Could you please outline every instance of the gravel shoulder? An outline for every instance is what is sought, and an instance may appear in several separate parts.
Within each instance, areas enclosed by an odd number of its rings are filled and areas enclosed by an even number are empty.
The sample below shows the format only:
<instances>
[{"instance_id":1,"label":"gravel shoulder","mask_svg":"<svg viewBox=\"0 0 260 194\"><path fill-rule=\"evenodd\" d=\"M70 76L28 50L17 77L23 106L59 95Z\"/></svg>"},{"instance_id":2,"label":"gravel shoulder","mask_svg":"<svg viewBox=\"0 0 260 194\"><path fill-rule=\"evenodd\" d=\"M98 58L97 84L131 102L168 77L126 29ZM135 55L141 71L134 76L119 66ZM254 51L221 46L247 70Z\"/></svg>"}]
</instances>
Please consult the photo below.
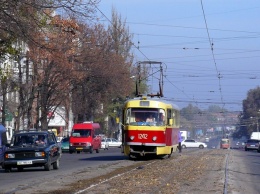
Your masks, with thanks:
<instances>
[{"instance_id":1,"label":"gravel shoulder","mask_svg":"<svg viewBox=\"0 0 260 194\"><path fill-rule=\"evenodd\" d=\"M132 193L139 194L155 194L160 193L167 194L178 193L182 194L187 193L201 194L205 193L223 193L224 186L225 160L229 150L216 149L210 150L205 149L201 150L184 150L183 153L174 153L171 158L136 161L135 162L127 160L113 163L112 165L102 165L95 169L89 168L83 171L79 171L59 177L54 177L50 180L42 180L41 184L31 186L21 191L15 192L16 194L29 193L37 193L41 194L46 193L53 194L76 193L101 194L105 193L122 194L128 194Z\"/></svg>"}]
</instances>

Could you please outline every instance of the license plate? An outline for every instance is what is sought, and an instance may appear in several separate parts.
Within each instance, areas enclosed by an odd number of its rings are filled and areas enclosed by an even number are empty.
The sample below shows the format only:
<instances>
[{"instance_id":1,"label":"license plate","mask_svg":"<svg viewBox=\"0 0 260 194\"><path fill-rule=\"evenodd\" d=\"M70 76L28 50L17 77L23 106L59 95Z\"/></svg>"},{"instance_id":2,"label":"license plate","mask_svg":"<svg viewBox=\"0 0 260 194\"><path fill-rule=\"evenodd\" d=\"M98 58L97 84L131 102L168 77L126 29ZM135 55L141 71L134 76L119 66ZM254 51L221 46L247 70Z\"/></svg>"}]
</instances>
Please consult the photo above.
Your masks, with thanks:
<instances>
[{"instance_id":1,"label":"license plate","mask_svg":"<svg viewBox=\"0 0 260 194\"><path fill-rule=\"evenodd\" d=\"M84 148L76 148L76 150L82 150Z\"/></svg>"},{"instance_id":2,"label":"license plate","mask_svg":"<svg viewBox=\"0 0 260 194\"><path fill-rule=\"evenodd\" d=\"M32 161L19 161L18 160L17 165L27 165L32 164Z\"/></svg>"},{"instance_id":3,"label":"license plate","mask_svg":"<svg viewBox=\"0 0 260 194\"><path fill-rule=\"evenodd\" d=\"M255 147L255 145L251 145L251 147Z\"/></svg>"}]
</instances>

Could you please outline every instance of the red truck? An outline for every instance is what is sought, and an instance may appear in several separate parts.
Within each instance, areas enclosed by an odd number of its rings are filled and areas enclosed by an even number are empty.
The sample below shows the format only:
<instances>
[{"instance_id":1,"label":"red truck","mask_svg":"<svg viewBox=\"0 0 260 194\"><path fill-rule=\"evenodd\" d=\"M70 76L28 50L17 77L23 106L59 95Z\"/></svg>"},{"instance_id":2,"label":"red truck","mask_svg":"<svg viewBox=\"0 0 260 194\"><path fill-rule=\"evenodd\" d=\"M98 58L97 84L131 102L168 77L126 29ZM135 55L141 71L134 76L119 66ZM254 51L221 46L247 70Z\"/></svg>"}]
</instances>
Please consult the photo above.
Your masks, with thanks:
<instances>
[{"instance_id":1,"label":"red truck","mask_svg":"<svg viewBox=\"0 0 260 194\"><path fill-rule=\"evenodd\" d=\"M80 123L74 124L72 130L71 135L69 139L69 153L71 153L71 154L75 152L79 154L81 152L86 152L93 153L93 149L94 151L95 149L96 153L99 153L99 149L101 149L101 137L98 135L100 131L100 127L99 123L87 122L83 122L85 123Z\"/></svg>"}]
</instances>

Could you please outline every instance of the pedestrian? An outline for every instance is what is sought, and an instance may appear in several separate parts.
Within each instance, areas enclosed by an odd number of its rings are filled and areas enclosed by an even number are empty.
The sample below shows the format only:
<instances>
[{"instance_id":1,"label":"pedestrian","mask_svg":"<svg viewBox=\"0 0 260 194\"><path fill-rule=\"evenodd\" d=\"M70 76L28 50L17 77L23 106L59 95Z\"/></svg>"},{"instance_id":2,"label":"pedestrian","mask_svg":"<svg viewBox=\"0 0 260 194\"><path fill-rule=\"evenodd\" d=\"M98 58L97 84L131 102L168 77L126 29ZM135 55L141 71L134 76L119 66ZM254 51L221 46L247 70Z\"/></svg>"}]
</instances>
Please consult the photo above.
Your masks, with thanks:
<instances>
[{"instance_id":1,"label":"pedestrian","mask_svg":"<svg viewBox=\"0 0 260 194\"><path fill-rule=\"evenodd\" d=\"M181 144L182 140L181 132L179 130L178 136L179 146L178 144L179 153L183 152L182 151L182 148Z\"/></svg>"}]
</instances>

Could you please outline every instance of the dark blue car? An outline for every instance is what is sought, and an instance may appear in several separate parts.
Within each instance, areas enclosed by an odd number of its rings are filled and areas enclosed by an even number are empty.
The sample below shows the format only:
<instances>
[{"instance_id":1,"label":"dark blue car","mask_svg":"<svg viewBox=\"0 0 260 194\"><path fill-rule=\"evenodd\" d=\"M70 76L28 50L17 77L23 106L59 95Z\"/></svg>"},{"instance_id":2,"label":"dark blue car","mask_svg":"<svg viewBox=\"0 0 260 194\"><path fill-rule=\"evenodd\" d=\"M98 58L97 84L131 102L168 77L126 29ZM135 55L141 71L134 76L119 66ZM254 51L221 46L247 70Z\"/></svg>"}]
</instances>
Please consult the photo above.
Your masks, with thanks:
<instances>
[{"instance_id":1,"label":"dark blue car","mask_svg":"<svg viewBox=\"0 0 260 194\"><path fill-rule=\"evenodd\" d=\"M44 167L45 170L49 171L53 165L53 169L59 169L60 160L61 156L61 146L57 141L55 136L53 132L49 132L47 131L24 131L14 134L11 140L10 144L7 144L7 148L4 154L4 158L2 164L2 168L5 169L5 172L11 172L12 168L16 168L21 172L24 168L37 167Z\"/></svg>"}]
</instances>

